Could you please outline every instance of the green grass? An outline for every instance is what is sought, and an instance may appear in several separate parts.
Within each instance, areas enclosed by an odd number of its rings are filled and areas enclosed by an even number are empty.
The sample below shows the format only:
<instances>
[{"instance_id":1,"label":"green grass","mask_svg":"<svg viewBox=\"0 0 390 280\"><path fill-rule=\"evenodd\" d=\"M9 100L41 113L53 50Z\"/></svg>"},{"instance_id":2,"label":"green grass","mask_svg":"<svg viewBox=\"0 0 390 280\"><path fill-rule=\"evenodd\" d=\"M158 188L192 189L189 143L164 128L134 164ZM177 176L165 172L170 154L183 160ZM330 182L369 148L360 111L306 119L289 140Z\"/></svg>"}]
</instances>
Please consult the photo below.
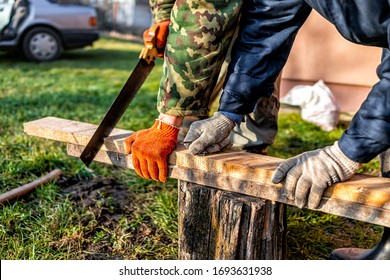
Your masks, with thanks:
<instances>
[{"instance_id":1,"label":"green grass","mask_svg":"<svg viewBox=\"0 0 390 280\"><path fill-rule=\"evenodd\" d=\"M103 117L136 63L141 45L112 38L102 38L93 47L66 53L61 60L52 63L36 64L26 62L23 58L0 52L0 193L4 192L34 180L55 168L62 168L65 177L76 181L100 177L111 178L127 188L128 204L117 205L118 201L105 189L96 191L97 198L93 205L81 206L63 192L65 187L58 181L46 184L24 198L6 204L0 208L0 259L91 259L95 258L150 259L175 259L177 255L177 189L175 180L170 180L165 184L141 179L132 171L96 163L87 168L78 160L67 156L65 145L23 134L23 123L47 116L53 116L97 124ZM325 259L334 248L348 246L370 248L377 242L381 232L381 227L316 212L289 207L288 214L288 258L293 259ZM298 114L280 115L280 132L275 143L269 150L270 155L285 158L309 150L331 144L341 136L344 126L330 133L326 133L303 121ZM150 127L157 115L156 106L156 95L161 74L161 60L123 116L118 127L134 130ZM378 162L374 161L360 171L378 175ZM113 215L118 209L122 215ZM109 223L112 216L116 223Z\"/></svg>"}]
</instances>

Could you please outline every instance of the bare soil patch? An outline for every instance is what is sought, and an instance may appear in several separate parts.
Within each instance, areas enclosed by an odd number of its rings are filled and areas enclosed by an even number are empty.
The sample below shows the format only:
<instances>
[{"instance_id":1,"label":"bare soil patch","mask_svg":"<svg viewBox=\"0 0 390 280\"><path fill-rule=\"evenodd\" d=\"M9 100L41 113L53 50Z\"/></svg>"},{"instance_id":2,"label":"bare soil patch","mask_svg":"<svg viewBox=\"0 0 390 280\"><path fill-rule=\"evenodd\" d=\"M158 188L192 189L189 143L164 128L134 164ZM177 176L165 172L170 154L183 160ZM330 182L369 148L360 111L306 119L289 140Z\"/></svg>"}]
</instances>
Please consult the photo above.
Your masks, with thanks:
<instances>
[{"instance_id":1,"label":"bare soil patch","mask_svg":"<svg viewBox=\"0 0 390 280\"><path fill-rule=\"evenodd\" d=\"M117 231L120 226L120 221L124 218L130 220L134 211L135 194L130 193L129 188L114 179L97 176L89 180L79 180L75 178L64 179L58 183L62 188L61 194L68 196L68 199L90 214L83 218L81 222L88 229L84 234L84 240L82 248L85 259L124 259L123 255L114 251L108 234L100 239L95 238L102 232L111 233ZM142 231L133 232L129 229L124 232L121 227L121 234L136 235Z\"/></svg>"}]
</instances>

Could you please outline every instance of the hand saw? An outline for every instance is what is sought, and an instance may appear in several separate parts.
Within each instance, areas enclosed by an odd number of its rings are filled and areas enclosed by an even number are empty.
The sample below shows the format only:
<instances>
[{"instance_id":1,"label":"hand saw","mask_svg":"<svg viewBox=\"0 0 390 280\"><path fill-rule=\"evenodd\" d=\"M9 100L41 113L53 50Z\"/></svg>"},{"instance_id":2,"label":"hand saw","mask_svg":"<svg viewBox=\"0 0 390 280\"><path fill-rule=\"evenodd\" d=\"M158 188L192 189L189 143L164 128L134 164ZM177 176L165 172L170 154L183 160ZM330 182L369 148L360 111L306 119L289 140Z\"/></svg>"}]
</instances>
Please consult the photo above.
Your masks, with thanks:
<instances>
[{"instance_id":1,"label":"hand saw","mask_svg":"<svg viewBox=\"0 0 390 280\"><path fill-rule=\"evenodd\" d=\"M154 63L157 53L155 38L158 30L158 25L155 25L150 28L147 38L145 40L145 45L140 54L138 63L109 109L90 140L80 156L80 158L85 164L87 167L91 163L100 149L104 142L104 138L108 137L120 119L130 103L154 67Z\"/></svg>"}]
</instances>

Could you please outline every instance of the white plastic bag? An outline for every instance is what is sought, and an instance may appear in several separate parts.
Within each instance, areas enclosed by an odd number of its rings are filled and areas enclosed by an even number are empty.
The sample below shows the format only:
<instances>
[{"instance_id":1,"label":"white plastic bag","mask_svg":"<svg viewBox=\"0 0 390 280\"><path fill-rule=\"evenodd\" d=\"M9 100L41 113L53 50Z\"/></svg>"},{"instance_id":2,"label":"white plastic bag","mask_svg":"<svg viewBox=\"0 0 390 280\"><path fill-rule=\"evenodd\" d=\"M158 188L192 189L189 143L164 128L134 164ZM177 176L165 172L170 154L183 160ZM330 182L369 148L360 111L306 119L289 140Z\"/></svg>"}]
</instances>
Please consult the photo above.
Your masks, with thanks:
<instances>
[{"instance_id":1,"label":"white plastic bag","mask_svg":"<svg viewBox=\"0 0 390 280\"><path fill-rule=\"evenodd\" d=\"M280 102L286 104L294 106L299 106L301 109L301 113L302 119L317 125L323 130L328 132L336 128L339 118L340 112L339 107L331 91L322 80L320 80L312 86L296 86L289 90L285 96L280 99Z\"/></svg>"}]
</instances>

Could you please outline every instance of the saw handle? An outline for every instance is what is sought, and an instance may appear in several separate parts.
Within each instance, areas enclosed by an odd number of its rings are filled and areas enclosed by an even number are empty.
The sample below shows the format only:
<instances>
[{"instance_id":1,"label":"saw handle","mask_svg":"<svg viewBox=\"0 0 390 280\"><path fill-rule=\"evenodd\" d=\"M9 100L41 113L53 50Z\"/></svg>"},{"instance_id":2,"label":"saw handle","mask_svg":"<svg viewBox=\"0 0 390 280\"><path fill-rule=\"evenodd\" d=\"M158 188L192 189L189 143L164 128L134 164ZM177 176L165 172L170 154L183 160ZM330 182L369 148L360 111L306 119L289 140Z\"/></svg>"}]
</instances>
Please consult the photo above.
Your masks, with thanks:
<instances>
[{"instance_id":1,"label":"saw handle","mask_svg":"<svg viewBox=\"0 0 390 280\"><path fill-rule=\"evenodd\" d=\"M144 40L145 45L143 49L142 49L139 57L140 59L144 59L149 65L153 62L154 62L158 54L156 46L156 35L159 28L159 24L155 24L150 28L147 36Z\"/></svg>"}]
</instances>

